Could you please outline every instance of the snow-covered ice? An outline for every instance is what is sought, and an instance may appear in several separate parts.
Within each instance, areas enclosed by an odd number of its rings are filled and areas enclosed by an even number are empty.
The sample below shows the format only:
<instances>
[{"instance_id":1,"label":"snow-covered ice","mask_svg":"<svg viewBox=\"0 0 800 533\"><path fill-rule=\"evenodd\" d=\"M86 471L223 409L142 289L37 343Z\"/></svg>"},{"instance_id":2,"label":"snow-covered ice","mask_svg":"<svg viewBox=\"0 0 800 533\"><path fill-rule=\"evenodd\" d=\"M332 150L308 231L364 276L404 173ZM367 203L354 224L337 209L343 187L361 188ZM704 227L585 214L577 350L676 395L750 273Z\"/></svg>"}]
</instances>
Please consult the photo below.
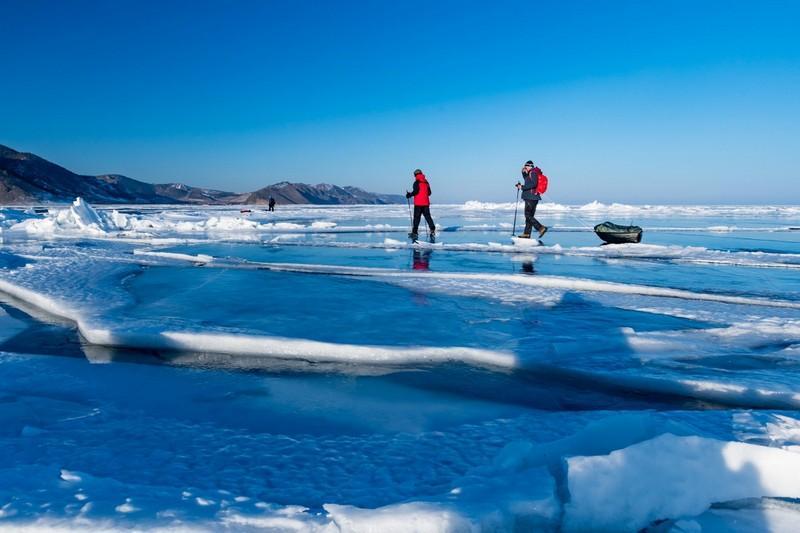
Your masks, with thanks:
<instances>
[{"instance_id":1,"label":"snow-covered ice","mask_svg":"<svg viewBox=\"0 0 800 533\"><path fill-rule=\"evenodd\" d=\"M770 496L800 498L800 455L778 449L737 442L726 442L694 436L678 437L668 433L603 456L573 457L567 460L567 482L571 500L565 510L565 530L629 531L641 529L656 520L668 517L696 516L707 510L712 503Z\"/></svg>"},{"instance_id":2,"label":"snow-covered ice","mask_svg":"<svg viewBox=\"0 0 800 533\"><path fill-rule=\"evenodd\" d=\"M407 206L279 206L276 212L235 207L92 206L78 198L73 204L40 210L0 209L0 530L143 529L281 531L792 531L800 527L800 283L800 207L791 206L636 206L595 202L577 207L543 201L540 218L551 227L541 246L522 249L511 242L513 204L469 203L432 208L439 230L436 243L406 241ZM643 244L601 246L590 225L607 219L635 222L646 229Z\"/></svg>"}]
</instances>

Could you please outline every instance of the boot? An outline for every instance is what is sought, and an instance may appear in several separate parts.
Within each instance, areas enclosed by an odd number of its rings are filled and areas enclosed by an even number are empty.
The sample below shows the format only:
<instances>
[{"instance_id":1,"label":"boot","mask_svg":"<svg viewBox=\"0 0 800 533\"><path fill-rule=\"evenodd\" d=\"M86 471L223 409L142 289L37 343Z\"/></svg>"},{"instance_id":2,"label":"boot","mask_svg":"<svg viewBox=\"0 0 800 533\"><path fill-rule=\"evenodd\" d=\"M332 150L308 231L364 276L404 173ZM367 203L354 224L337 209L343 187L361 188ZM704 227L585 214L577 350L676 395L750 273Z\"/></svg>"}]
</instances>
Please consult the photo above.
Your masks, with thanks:
<instances>
[{"instance_id":1,"label":"boot","mask_svg":"<svg viewBox=\"0 0 800 533\"><path fill-rule=\"evenodd\" d=\"M549 228L546 226L542 226L542 227L539 231L539 236L540 238L547 232Z\"/></svg>"}]
</instances>

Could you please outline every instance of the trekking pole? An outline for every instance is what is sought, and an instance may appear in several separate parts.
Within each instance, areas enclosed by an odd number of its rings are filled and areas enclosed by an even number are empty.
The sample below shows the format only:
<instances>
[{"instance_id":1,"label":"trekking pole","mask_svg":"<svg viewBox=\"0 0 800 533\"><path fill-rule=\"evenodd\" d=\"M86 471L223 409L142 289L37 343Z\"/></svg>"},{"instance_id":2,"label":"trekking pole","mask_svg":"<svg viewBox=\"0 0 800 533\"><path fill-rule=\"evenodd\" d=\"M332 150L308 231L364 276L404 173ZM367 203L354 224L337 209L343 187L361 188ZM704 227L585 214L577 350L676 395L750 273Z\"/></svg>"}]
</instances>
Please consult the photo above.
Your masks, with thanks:
<instances>
[{"instance_id":1,"label":"trekking pole","mask_svg":"<svg viewBox=\"0 0 800 533\"><path fill-rule=\"evenodd\" d=\"M410 235L413 230L413 218L411 209L410 198L407 197L407 203L409 215L410 223L410 229L409 233Z\"/></svg>"},{"instance_id":2,"label":"trekking pole","mask_svg":"<svg viewBox=\"0 0 800 533\"><path fill-rule=\"evenodd\" d=\"M515 236L515 232L517 216L518 205L520 192L520 188L517 188L516 202L515 204L514 219L512 233L512 237Z\"/></svg>"}]
</instances>

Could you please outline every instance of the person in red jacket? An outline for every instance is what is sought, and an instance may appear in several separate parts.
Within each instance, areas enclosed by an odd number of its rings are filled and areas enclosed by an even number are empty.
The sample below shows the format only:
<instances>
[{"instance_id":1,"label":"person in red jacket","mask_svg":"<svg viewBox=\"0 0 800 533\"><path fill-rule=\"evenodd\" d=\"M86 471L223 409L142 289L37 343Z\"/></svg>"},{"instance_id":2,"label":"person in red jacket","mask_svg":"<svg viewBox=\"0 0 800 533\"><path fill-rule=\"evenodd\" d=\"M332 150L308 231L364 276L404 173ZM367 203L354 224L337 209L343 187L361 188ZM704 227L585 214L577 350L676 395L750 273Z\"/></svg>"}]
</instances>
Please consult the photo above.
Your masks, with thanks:
<instances>
[{"instance_id":1,"label":"person in red jacket","mask_svg":"<svg viewBox=\"0 0 800 533\"><path fill-rule=\"evenodd\" d=\"M411 234L409 235L412 239L416 239L418 235L418 229L421 217L424 216L430 230L430 237L433 238L435 234L435 225L430 213L430 203L431 187L422 171L417 168L414 172L415 180L413 184L412 191L406 193L406 199L414 197L414 206L413 225Z\"/></svg>"}]
</instances>

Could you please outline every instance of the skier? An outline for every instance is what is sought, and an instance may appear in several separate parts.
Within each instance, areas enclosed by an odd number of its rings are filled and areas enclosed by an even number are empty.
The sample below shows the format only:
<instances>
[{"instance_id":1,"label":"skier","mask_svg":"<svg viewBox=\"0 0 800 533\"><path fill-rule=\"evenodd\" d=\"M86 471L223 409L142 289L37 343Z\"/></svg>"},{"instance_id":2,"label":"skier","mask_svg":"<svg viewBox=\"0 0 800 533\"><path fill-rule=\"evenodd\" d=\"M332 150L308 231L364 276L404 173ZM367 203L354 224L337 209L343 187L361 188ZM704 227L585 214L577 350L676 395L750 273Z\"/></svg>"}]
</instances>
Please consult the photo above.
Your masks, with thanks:
<instances>
[{"instance_id":1,"label":"skier","mask_svg":"<svg viewBox=\"0 0 800 533\"><path fill-rule=\"evenodd\" d=\"M518 237L523 238L530 238L531 230L533 227L538 231L540 239L548 230L548 227L543 225L535 218L535 214L538 203L541 199L541 194L544 193L547 185L547 179L538 167L535 167L532 161L528 160L522 168L523 183L517 183L516 187L522 191L522 198L525 203L525 218L526 222L524 232Z\"/></svg>"},{"instance_id":2,"label":"skier","mask_svg":"<svg viewBox=\"0 0 800 533\"><path fill-rule=\"evenodd\" d=\"M274 211L275 204L276 202L274 198L275 197L270 196L268 202L268 211Z\"/></svg>"},{"instance_id":3,"label":"skier","mask_svg":"<svg viewBox=\"0 0 800 533\"><path fill-rule=\"evenodd\" d=\"M424 174L420 169L415 169L414 174L415 180L413 184L412 191L406 193L406 199L414 197L414 203L413 226L410 235L411 239L416 241L418 236L418 229L421 217L424 216L429 227L431 241L435 236L435 225L430 213L430 202L431 188Z\"/></svg>"}]
</instances>

